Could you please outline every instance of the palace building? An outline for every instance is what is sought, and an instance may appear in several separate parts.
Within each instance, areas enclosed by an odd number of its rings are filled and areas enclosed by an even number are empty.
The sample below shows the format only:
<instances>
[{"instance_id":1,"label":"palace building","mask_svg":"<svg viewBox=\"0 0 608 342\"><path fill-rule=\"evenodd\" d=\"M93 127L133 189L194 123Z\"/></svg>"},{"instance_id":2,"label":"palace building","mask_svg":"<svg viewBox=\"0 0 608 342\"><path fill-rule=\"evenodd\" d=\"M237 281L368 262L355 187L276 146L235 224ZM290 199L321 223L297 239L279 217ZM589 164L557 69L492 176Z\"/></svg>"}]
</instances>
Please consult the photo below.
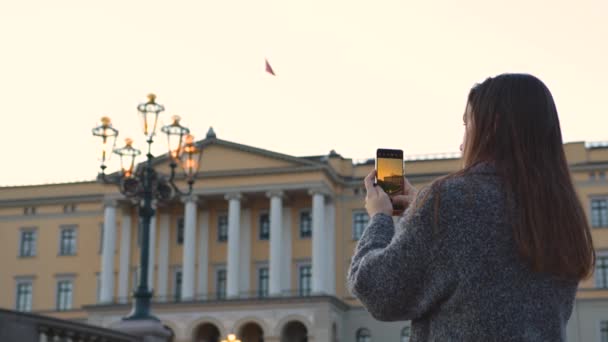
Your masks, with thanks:
<instances>
[{"instance_id":1,"label":"palace building","mask_svg":"<svg viewBox=\"0 0 608 342\"><path fill-rule=\"evenodd\" d=\"M174 342L218 341L233 332L243 341L299 341L334 342L409 341L409 322L377 322L346 289L346 277L353 250L369 219L364 207L365 192L362 179L374 168L374 159L357 164L333 151L329 155L297 157L219 139L211 129L206 138L197 143L203 148L202 164L192 195L166 203L156 202L156 214L151 224L148 281L154 291L152 313L174 332ZM131 309L131 295L138 277L140 228L136 205L119 193L117 186L92 181L0 188L0 308L31 312L108 327L121 320ZM575 142L564 145L574 183L591 224L598 257L594 276L581 283L568 329L568 341L608 341L608 144ZM427 156L405 159L405 169L409 180L418 188L430 183L435 178L459 169L461 162L458 156ZM154 167L158 172L168 174L170 161L166 155L155 158Z\"/></svg>"}]
</instances>

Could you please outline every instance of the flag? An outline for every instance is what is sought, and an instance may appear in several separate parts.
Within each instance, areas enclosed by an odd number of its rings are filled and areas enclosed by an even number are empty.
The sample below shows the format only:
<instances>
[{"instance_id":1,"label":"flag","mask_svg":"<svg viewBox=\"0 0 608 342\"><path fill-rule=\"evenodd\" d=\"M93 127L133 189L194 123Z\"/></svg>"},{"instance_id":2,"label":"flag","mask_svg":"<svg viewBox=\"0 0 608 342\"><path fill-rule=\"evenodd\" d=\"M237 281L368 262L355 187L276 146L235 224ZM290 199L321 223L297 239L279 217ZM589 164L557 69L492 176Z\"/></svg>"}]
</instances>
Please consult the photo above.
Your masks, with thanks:
<instances>
[{"instance_id":1,"label":"flag","mask_svg":"<svg viewBox=\"0 0 608 342\"><path fill-rule=\"evenodd\" d=\"M276 76L274 72L267 59L265 59L265 71L274 76Z\"/></svg>"}]
</instances>

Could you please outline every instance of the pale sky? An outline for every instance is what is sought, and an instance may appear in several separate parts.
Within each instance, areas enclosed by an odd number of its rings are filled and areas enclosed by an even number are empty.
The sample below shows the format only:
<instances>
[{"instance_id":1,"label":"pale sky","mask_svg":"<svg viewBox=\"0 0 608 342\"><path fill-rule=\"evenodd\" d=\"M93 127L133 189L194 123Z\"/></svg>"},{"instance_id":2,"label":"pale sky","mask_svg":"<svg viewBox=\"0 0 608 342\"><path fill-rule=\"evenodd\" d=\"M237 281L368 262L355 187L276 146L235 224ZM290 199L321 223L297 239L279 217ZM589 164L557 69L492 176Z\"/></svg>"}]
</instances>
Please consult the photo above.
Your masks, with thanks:
<instances>
[{"instance_id":1,"label":"pale sky","mask_svg":"<svg viewBox=\"0 0 608 342\"><path fill-rule=\"evenodd\" d=\"M287 0L197 1L61 1L1 1L0 6L0 96L3 124L0 140L4 162L0 170L0 185L34 184L94 179L98 170L98 139L90 134L102 115L109 115L120 132L119 146L125 137L133 137L136 147L144 149L140 123L135 107L151 91L167 109L161 120L168 124L170 115L179 114L198 140L213 126L219 138L297 156L326 154L333 148L345 158L373 158L376 147L401 148L408 155L457 151L463 134L462 117L467 92L474 83L503 72L523 72L535 74L547 84L556 99L565 141L608 140L608 1L421 1ZM264 72L264 58L268 58L276 73L276 78ZM165 137L160 137L153 152L157 154L165 153Z\"/></svg>"}]
</instances>

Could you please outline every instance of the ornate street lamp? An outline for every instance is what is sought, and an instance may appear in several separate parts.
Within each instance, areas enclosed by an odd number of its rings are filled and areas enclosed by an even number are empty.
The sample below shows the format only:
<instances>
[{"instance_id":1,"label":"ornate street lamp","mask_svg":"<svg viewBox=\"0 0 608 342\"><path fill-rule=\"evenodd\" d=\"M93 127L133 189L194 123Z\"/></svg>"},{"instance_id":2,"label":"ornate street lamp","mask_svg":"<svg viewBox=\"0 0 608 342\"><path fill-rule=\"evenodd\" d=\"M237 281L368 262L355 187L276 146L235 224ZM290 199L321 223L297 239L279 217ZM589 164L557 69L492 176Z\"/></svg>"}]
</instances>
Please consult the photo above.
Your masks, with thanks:
<instances>
[{"instance_id":1,"label":"ornate street lamp","mask_svg":"<svg viewBox=\"0 0 608 342\"><path fill-rule=\"evenodd\" d=\"M150 312L150 302L152 294L147 282L148 276L149 237L150 223L155 211L152 205L153 200L167 201L177 197L191 194L194 181L200 165L201 151L194 142L194 138L189 134L189 129L179 124L179 117L174 117L173 124L162 127L161 131L167 134L171 161L171 174L167 176L157 173L152 166L152 161L154 157L151 153L151 147L155 133L159 114L164 111L164 107L156 102L155 94L149 94L147 102L140 104L137 108L143 120L143 132L147 139L148 147L147 160L145 164L135 167L135 158L142 153L133 147L131 139L127 139L124 147L113 149L114 153L120 156L121 162L121 172L109 176L105 174L106 167L105 162L110 154L106 149L109 144L113 145L119 131L111 127L110 118L104 117L101 125L93 129L93 135L102 137L103 145L101 171L97 179L104 183L118 185L122 194L129 198L136 200L139 204L139 214L142 225L142 242L140 250L140 265L139 284L134 293L135 302L132 311L124 320L143 320L150 319L158 321ZM179 160L184 170L183 177L189 186L186 192L180 190L174 181L176 177L175 169Z\"/></svg>"},{"instance_id":2,"label":"ornate street lamp","mask_svg":"<svg viewBox=\"0 0 608 342\"><path fill-rule=\"evenodd\" d=\"M111 156L112 151L114 148L117 136L119 132L115 129L112 126L110 118L106 116L101 118L101 125L96 127L92 130L94 136L98 136L102 138L102 151L100 160L101 164L102 174L106 167L105 163Z\"/></svg>"}]
</instances>

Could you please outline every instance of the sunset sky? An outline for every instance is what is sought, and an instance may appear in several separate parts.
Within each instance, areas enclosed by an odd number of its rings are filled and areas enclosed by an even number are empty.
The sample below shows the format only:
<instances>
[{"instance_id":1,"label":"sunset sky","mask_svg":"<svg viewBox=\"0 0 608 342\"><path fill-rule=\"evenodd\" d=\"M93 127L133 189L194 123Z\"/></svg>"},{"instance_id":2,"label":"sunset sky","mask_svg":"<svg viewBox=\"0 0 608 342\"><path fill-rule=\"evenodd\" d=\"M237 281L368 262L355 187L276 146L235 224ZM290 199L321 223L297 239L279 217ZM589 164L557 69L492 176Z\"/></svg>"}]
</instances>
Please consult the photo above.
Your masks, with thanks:
<instances>
[{"instance_id":1,"label":"sunset sky","mask_svg":"<svg viewBox=\"0 0 608 342\"><path fill-rule=\"evenodd\" d=\"M135 147L144 149L140 122L134 107L153 91L167 108L161 123L169 123L170 116L178 113L197 139L202 139L211 125L219 138L297 156L327 154L332 148L347 158L373 158L377 147L403 149L406 155L457 151L463 134L462 116L469 87L489 76L505 72L530 72L543 80L552 91L558 107L565 141L608 140L608 1L389 1L319 0L297 1L82 1L0 1L0 98L4 130L0 136L4 162L0 172L0 185L32 184L93 179L97 173L99 141L90 134L102 115L109 115L120 132L119 145L127 137L133 138ZM165 153L165 140L162 136L155 145L154 154ZM277 77L264 72L264 59L269 59Z\"/></svg>"}]
</instances>

